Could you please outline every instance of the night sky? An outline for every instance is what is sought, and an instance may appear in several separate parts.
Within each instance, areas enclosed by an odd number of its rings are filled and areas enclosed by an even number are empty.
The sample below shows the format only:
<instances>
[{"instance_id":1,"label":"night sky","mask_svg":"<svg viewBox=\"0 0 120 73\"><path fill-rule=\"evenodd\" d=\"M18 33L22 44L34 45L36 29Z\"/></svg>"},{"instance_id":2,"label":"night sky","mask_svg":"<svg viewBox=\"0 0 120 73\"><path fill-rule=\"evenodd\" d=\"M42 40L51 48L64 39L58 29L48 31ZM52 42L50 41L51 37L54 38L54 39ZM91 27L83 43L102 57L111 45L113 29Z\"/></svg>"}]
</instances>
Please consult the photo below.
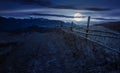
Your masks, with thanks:
<instances>
[{"instance_id":1,"label":"night sky","mask_svg":"<svg viewBox=\"0 0 120 73\"><path fill-rule=\"evenodd\" d=\"M33 17L36 18L45 18L55 20L69 21L73 21L73 18L75 13L79 13L83 15L81 16L91 16L93 21L119 21L120 17L120 0L0 0L0 16L8 17L25 18ZM81 21L83 21L87 20L83 18L83 20Z\"/></svg>"}]
</instances>

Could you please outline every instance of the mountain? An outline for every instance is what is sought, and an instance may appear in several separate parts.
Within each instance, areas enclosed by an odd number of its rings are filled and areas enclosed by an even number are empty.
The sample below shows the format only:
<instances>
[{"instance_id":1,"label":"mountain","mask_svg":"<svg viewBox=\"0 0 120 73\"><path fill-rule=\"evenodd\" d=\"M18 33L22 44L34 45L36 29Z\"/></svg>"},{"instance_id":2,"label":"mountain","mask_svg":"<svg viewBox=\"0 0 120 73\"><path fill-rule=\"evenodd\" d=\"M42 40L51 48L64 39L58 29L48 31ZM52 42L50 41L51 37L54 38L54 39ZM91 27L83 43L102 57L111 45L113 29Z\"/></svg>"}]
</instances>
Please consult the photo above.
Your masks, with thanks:
<instances>
[{"instance_id":1,"label":"mountain","mask_svg":"<svg viewBox=\"0 0 120 73\"><path fill-rule=\"evenodd\" d=\"M22 19L8 18L0 17L0 31L9 31L18 29L22 28L36 25L42 27L47 27L52 28L57 26L61 24L67 25L68 24L61 21L55 20L50 20L41 18L33 19Z\"/></svg>"},{"instance_id":2,"label":"mountain","mask_svg":"<svg viewBox=\"0 0 120 73\"><path fill-rule=\"evenodd\" d=\"M46 27L42 27L35 25L31 26L30 26L22 28L8 32L12 34L16 34L29 33L37 32L40 33L47 33L51 32L58 31L58 28L52 28Z\"/></svg>"},{"instance_id":3,"label":"mountain","mask_svg":"<svg viewBox=\"0 0 120 73\"><path fill-rule=\"evenodd\" d=\"M107 23L97 24L94 26L103 26L110 29L115 31L120 32L120 21L116 22L111 22Z\"/></svg>"}]
</instances>

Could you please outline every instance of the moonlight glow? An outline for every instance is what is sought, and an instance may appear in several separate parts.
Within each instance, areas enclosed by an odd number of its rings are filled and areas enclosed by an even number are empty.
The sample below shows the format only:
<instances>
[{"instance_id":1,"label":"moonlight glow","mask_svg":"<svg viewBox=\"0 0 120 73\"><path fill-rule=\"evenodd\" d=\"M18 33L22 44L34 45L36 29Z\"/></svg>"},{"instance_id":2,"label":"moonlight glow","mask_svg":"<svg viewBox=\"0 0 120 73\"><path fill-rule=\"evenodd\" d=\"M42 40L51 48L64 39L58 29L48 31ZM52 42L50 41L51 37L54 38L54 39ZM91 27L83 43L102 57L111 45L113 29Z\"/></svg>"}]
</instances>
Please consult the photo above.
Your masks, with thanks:
<instances>
[{"instance_id":1,"label":"moonlight glow","mask_svg":"<svg viewBox=\"0 0 120 73\"><path fill-rule=\"evenodd\" d=\"M74 20L78 22L78 21L82 21L82 18L79 18L83 15L79 13L75 13L74 16Z\"/></svg>"}]
</instances>

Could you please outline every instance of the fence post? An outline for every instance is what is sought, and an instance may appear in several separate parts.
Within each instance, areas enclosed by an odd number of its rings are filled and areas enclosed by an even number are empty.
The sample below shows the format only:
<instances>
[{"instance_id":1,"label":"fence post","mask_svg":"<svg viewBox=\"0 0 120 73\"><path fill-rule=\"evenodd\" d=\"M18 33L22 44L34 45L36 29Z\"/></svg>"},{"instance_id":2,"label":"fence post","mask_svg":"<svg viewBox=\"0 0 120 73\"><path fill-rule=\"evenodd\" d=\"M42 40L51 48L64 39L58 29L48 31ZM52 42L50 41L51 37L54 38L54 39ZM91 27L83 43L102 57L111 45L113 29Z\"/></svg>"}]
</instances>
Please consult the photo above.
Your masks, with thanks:
<instances>
[{"instance_id":1,"label":"fence post","mask_svg":"<svg viewBox=\"0 0 120 73\"><path fill-rule=\"evenodd\" d=\"M73 22L71 22L70 31L73 31Z\"/></svg>"},{"instance_id":2,"label":"fence post","mask_svg":"<svg viewBox=\"0 0 120 73\"><path fill-rule=\"evenodd\" d=\"M92 17L88 16L88 19L86 32L86 38L88 38L89 27L90 23L90 18Z\"/></svg>"}]
</instances>

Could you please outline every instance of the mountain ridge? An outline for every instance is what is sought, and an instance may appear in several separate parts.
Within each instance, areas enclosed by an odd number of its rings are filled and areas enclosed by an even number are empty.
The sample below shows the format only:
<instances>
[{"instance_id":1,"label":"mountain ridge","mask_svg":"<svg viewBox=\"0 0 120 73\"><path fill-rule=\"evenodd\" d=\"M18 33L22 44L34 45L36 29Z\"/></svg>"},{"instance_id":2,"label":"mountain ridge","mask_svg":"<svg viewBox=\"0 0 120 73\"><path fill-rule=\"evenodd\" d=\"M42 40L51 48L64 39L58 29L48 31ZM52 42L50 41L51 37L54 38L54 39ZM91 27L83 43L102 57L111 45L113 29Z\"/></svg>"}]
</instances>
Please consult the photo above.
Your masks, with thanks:
<instances>
[{"instance_id":1,"label":"mountain ridge","mask_svg":"<svg viewBox=\"0 0 120 73\"><path fill-rule=\"evenodd\" d=\"M116 21L118 22L111 22L99 24L95 24L95 26L103 26L110 29L115 31L120 32L120 21Z\"/></svg>"}]
</instances>

